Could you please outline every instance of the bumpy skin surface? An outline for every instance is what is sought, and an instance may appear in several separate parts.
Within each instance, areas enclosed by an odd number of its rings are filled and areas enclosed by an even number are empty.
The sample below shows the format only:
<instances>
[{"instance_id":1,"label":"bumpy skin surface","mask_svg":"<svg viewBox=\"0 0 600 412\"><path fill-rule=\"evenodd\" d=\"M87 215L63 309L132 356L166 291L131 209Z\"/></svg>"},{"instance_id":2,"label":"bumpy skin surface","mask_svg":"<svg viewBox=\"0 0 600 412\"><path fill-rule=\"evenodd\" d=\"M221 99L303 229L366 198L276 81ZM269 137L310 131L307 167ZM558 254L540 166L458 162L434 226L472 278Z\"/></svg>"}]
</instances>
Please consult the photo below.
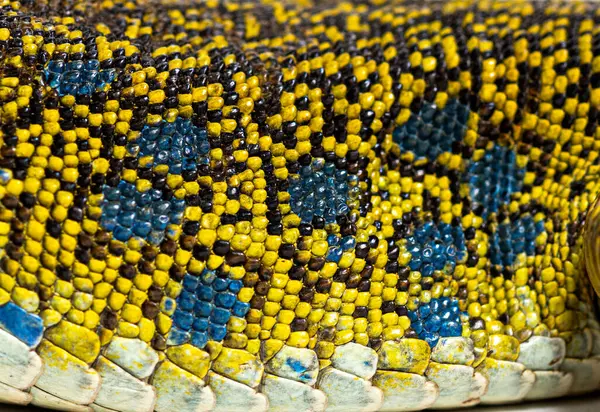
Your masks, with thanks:
<instances>
[{"instance_id":1,"label":"bumpy skin surface","mask_svg":"<svg viewBox=\"0 0 600 412\"><path fill-rule=\"evenodd\" d=\"M462 1L431 3L376 0L369 2L298 1L52 0L0 1L0 401L71 410L124 411L279 410L411 410L521 401L595 390L600 384L600 332L595 313L598 210L593 211L584 237L586 217L600 189L600 11L592 2Z\"/></svg>"}]
</instances>

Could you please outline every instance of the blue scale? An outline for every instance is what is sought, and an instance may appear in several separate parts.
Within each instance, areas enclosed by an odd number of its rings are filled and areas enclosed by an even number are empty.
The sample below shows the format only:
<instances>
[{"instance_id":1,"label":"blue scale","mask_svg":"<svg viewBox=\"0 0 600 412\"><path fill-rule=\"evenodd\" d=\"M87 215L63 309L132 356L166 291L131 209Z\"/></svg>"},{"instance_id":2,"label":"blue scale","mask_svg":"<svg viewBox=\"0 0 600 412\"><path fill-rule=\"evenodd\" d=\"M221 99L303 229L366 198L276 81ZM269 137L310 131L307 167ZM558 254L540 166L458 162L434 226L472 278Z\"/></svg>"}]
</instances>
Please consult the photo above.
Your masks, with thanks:
<instances>
[{"instance_id":1,"label":"blue scale","mask_svg":"<svg viewBox=\"0 0 600 412\"><path fill-rule=\"evenodd\" d=\"M531 216L525 216L510 222L504 222L500 224L490 240L489 256L492 264L510 267L514 262L518 254L524 253L529 256L535 255L535 238L546 230L541 220L541 224L536 224Z\"/></svg>"},{"instance_id":2,"label":"blue scale","mask_svg":"<svg viewBox=\"0 0 600 412\"><path fill-rule=\"evenodd\" d=\"M236 296L232 293L226 292L224 293L218 293L216 297L215 298L215 304L220 307L225 308L232 308L236 300Z\"/></svg>"},{"instance_id":3,"label":"blue scale","mask_svg":"<svg viewBox=\"0 0 600 412\"><path fill-rule=\"evenodd\" d=\"M324 218L327 223L334 223L338 215L344 215L349 212L348 202L350 188L349 183L351 179L345 170L337 170L333 164L325 164L324 159L316 159L309 165L303 166L298 174L289 178L290 205L293 212L297 214L303 222L310 223L315 215Z\"/></svg>"},{"instance_id":4,"label":"blue scale","mask_svg":"<svg viewBox=\"0 0 600 412\"><path fill-rule=\"evenodd\" d=\"M183 290L178 298L178 307L182 309L182 310L189 311L193 310L195 302L195 295L187 290Z\"/></svg>"},{"instance_id":5,"label":"blue scale","mask_svg":"<svg viewBox=\"0 0 600 412\"><path fill-rule=\"evenodd\" d=\"M188 342L190 338L189 333L180 329L176 326L172 326L171 328L166 342L168 346L176 346L181 345Z\"/></svg>"},{"instance_id":6,"label":"blue scale","mask_svg":"<svg viewBox=\"0 0 600 412\"><path fill-rule=\"evenodd\" d=\"M69 95L90 95L95 91L102 88L113 81L116 76L116 69L100 69L98 60L93 59L87 61L77 60L66 63L62 60L58 60L50 61L46 67L43 76L48 85L56 90L60 96Z\"/></svg>"},{"instance_id":7,"label":"blue scale","mask_svg":"<svg viewBox=\"0 0 600 412\"><path fill-rule=\"evenodd\" d=\"M250 305L248 303L237 301L234 305L232 309L232 314L235 316L240 317L244 317L250 309Z\"/></svg>"},{"instance_id":8,"label":"blue scale","mask_svg":"<svg viewBox=\"0 0 600 412\"><path fill-rule=\"evenodd\" d=\"M496 212L501 204L509 204L512 194L521 190L525 170L517 167L516 160L516 154L511 150L503 146L495 145L491 150L487 151L482 159L471 164L467 170L468 182L470 186L470 193L472 200L476 203L483 205L484 209L483 216L485 218L490 213Z\"/></svg>"},{"instance_id":9,"label":"blue scale","mask_svg":"<svg viewBox=\"0 0 600 412\"><path fill-rule=\"evenodd\" d=\"M195 126L190 119L178 118L173 122L162 121L156 125L146 125L142 130L138 139L128 144L127 148L129 153L152 158L151 166L164 165L169 166L169 174L181 174L183 170L190 171L196 170L198 164L207 164L209 160L207 156L210 150L210 145L208 141L208 134L206 129Z\"/></svg>"},{"instance_id":10,"label":"blue scale","mask_svg":"<svg viewBox=\"0 0 600 412\"><path fill-rule=\"evenodd\" d=\"M225 326L211 323L209 326L208 331L211 340L218 341L222 341L225 337L227 333L227 330Z\"/></svg>"},{"instance_id":11,"label":"blue scale","mask_svg":"<svg viewBox=\"0 0 600 412\"><path fill-rule=\"evenodd\" d=\"M192 345L202 348L211 340L219 342L223 340L227 333L227 324L232 315L243 319L250 308L249 303L237 301L237 294L243 287L243 281L220 277L212 270L205 269L198 277L187 273L182 280L183 290L177 299L177 308L172 316L174 325L167 341L168 345L189 341Z\"/></svg>"},{"instance_id":12,"label":"blue scale","mask_svg":"<svg viewBox=\"0 0 600 412\"><path fill-rule=\"evenodd\" d=\"M408 312L408 316L411 321L411 327L420 338L428 342L431 347L436 345L440 337L453 337L462 335L461 313L459 309L457 299L444 297L445 298L433 299L428 304L421 304L417 310Z\"/></svg>"},{"instance_id":13,"label":"blue scale","mask_svg":"<svg viewBox=\"0 0 600 412\"><path fill-rule=\"evenodd\" d=\"M191 334L191 338L190 340L191 344L199 348L204 348L208 342L208 336L206 332L192 332Z\"/></svg>"},{"instance_id":14,"label":"blue scale","mask_svg":"<svg viewBox=\"0 0 600 412\"><path fill-rule=\"evenodd\" d=\"M213 309L213 305L209 302L203 301L197 301L195 304L194 308L194 312L196 316L205 317L207 317L211 315Z\"/></svg>"},{"instance_id":15,"label":"blue scale","mask_svg":"<svg viewBox=\"0 0 600 412\"><path fill-rule=\"evenodd\" d=\"M12 302L9 302L4 305L0 305L0 327L26 344L30 347L35 347L41 341L44 330L43 322L41 318L35 314L31 314L26 311Z\"/></svg>"},{"instance_id":16,"label":"blue scale","mask_svg":"<svg viewBox=\"0 0 600 412\"><path fill-rule=\"evenodd\" d=\"M173 320L176 325L181 329L187 331L191 329L194 319L191 314L182 310L176 310L173 316Z\"/></svg>"},{"instance_id":17,"label":"blue scale","mask_svg":"<svg viewBox=\"0 0 600 412\"><path fill-rule=\"evenodd\" d=\"M450 99L442 110L432 103L424 103L418 115L413 113L405 124L395 129L392 135L394 141L399 144L403 151L413 152L419 158L436 159L440 154L451 150L453 142L462 140L467 129L466 124L468 120L469 112L468 107L461 104L455 99Z\"/></svg>"},{"instance_id":18,"label":"blue scale","mask_svg":"<svg viewBox=\"0 0 600 412\"><path fill-rule=\"evenodd\" d=\"M230 311L225 308L217 307L215 307L212 311L212 312L209 319L212 325L212 323L223 325L224 325L228 322L231 316L231 315Z\"/></svg>"},{"instance_id":19,"label":"blue scale","mask_svg":"<svg viewBox=\"0 0 600 412\"><path fill-rule=\"evenodd\" d=\"M208 318L198 317L194 319L194 321L192 326L194 330L203 332L208 330L209 322Z\"/></svg>"},{"instance_id":20,"label":"blue scale","mask_svg":"<svg viewBox=\"0 0 600 412\"><path fill-rule=\"evenodd\" d=\"M105 186L103 190L104 198L101 207L103 212L100 222L104 229L112 232L115 239L126 242L133 237L138 237L155 245L159 244L164 240L166 231L170 224L180 224L185 206L185 200L173 197L168 200L163 199L162 191L153 189L145 193L138 192L135 185L122 180L116 188Z\"/></svg>"},{"instance_id":21,"label":"blue scale","mask_svg":"<svg viewBox=\"0 0 600 412\"><path fill-rule=\"evenodd\" d=\"M413 235L406 238L406 248L411 254L411 259L408 265L411 270L416 271L420 271L422 276L428 277L433 275L436 270L443 270L447 272L451 272L459 261L464 260L466 250L464 232L460 226L453 226L443 223L436 225L432 222L426 222L422 226L415 228Z\"/></svg>"}]
</instances>

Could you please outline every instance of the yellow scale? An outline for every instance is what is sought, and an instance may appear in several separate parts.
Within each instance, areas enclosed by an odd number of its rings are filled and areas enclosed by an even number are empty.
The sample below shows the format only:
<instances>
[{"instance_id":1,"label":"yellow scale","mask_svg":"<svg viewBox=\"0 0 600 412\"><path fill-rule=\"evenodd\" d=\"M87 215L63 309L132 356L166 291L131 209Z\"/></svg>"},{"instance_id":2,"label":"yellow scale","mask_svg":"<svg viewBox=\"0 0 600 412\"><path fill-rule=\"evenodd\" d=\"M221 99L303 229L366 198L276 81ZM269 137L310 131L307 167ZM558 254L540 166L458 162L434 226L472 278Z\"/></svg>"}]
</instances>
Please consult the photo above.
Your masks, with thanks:
<instances>
[{"instance_id":1,"label":"yellow scale","mask_svg":"<svg viewBox=\"0 0 600 412\"><path fill-rule=\"evenodd\" d=\"M600 197L599 195L590 207L586 219L584 230L584 242L583 247L585 266L587 274L597 295L600 296Z\"/></svg>"}]
</instances>

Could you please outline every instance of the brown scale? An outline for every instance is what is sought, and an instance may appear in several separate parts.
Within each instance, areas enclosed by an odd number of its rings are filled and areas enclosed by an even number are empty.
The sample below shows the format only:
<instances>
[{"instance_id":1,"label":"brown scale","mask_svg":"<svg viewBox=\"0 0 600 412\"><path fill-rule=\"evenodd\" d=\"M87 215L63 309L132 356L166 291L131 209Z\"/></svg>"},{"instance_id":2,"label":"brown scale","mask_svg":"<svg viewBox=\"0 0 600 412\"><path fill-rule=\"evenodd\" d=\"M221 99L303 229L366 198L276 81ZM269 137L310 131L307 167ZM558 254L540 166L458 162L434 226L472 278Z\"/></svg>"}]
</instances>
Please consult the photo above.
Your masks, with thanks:
<instances>
[{"instance_id":1,"label":"brown scale","mask_svg":"<svg viewBox=\"0 0 600 412\"><path fill-rule=\"evenodd\" d=\"M151 275L154 273L155 269L154 265L149 261L144 259L141 259L138 263L138 269L140 273L145 274Z\"/></svg>"},{"instance_id":2,"label":"brown scale","mask_svg":"<svg viewBox=\"0 0 600 412\"><path fill-rule=\"evenodd\" d=\"M161 253L163 253L169 256L174 256L177 250L177 245L174 240L169 239L167 239L162 242L160 247Z\"/></svg>"},{"instance_id":3,"label":"brown scale","mask_svg":"<svg viewBox=\"0 0 600 412\"><path fill-rule=\"evenodd\" d=\"M324 327L319 330L318 335L318 339L321 341L333 341L336 332L335 327Z\"/></svg>"},{"instance_id":4,"label":"brown scale","mask_svg":"<svg viewBox=\"0 0 600 412\"><path fill-rule=\"evenodd\" d=\"M260 267L260 260L255 258L248 258L247 257L246 262L244 265L245 270L249 272L257 272Z\"/></svg>"},{"instance_id":5,"label":"brown scale","mask_svg":"<svg viewBox=\"0 0 600 412\"><path fill-rule=\"evenodd\" d=\"M195 245L196 245L196 238L192 236L188 235L184 235L179 238L179 247L180 245L183 250L193 250Z\"/></svg>"},{"instance_id":6,"label":"brown scale","mask_svg":"<svg viewBox=\"0 0 600 412\"><path fill-rule=\"evenodd\" d=\"M373 349L373 350L378 351L383 343L383 339L379 338L370 338L369 341L368 346Z\"/></svg>"},{"instance_id":7,"label":"brown scale","mask_svg":"<svg viewBox=\"0 0 600 412\"><path fill-rule=\"evenodd\" d=\"M142 312L144 317L149 319L153 321L160 312L160 309L158 304L149 300L146 300L142 305Z\"/></svg>"},{"instance_id":8,"label":"brown scale","mask_svg":"<svg viewBox=\"0 0 600 412\"><path fill-rule=\"evenodd\" d=\"M246 256L242 253L244 252L236 251L229 251L226 256L225 259L226 263L230 266L242 266L244 265L246 261Z\"/></svg>"},{"instance_id":9,"label":"brown scale","mask_svg":"<svg viewBox=\"0 0 600 412\"><path fill-rule=\"evenodd\" d=\"M250 305L252 309L262 310L266 302L266 298L264 296L260 296L258 294L254 295L250 301Z\"/></svg>"},{"instance_id":10,"label":"brown scale","mask_svg":"<svg viewBox=\"0 0 600 412\"><path fill-rule=\"evenodd\" d=\"M170 278L178 282L182 281L187 272L185 267L181 267L175 263L170 267L169 272Z\"/></svg>"},{"instance_id":11,"label":"brown scale","mask_svg":"<svg viewBox=\"0 0 600 412\"><path fill-rule=\"evenodd\" d=\"M311 303L314 297L315 291L314 287L304 286L301 290L298 295L301 302L306 302Z\"/></svg>"},{"instance_id":12,"label":"brown scale","mask_svg":"<svg viewBox=\"0 0 600 412\"><path fill-rule=\"evenodd\" d=\"M125 249L124 245L120 242L112 240L109 243L109 249L110 253L116 256L121 256L125 253Z\"/></svg>"},{"instance_id":13,"label":"brown scale","mask_svg":"<svg viewBox=\"0 0 600 412\"><path fill-rule=\"evenodd\" d=\"M149 301L157 303L161 301L164 295L164 293L160 287L153 285L148 289L147 295L148 294Z\"/></svg>"},{"instance_id":14,"label":"brown scale","mask_svg":"<svg viewBox=\"0 0 600 412\"><path fill-rule=\"evenodd\" d=\"M244 275L243 281L244 287L248 287L253 288L257 284L259 280L259 275L255 272L246 272L245 277Z\"/></svg>"},{"instance_id":15,"label":"brown scale","mask_svg":"<svg viewBox=\"0 0 600 412\"><path fill-rule=\"evenodd\" d=\"M137 272L135 266L125 263L123 263L119 268L119 273L123 278L131 280L136 276Z\"/></svg>"},{"instance_id":16,"label":"brown scale","mask_svg":"<svg viewBox=\"0 0 600 412\"><path fill-rule=\"evenodd\" d=\"M36 287L38 294L38 295L42 302L40 302L40 310L42 310L49 307L51 305L47 302L54 296L54 291L52 287L49 287L44 285L38 284Z\"/></svg>"},{"instance_id":17,"label":"brown scale","mask_svg":"<svg viewBox=\"0 0 600 412\"><path fill-rule=\"evenodd\" d=\"M349 268L338 268L335 273L333 277L333 281L336 282L340 282L344 283L347 282L351 274L351 272ZM349 287L347 283L346 285L348 287Z\"/></svg>"},{"instance_id":18,"label":"brown scale","mask_svg":"<svg viewBox=\"0 0 600 412\"><path fill-rule=\"evenodd\" d=\"M305 319L301 318L297 318L292 321L292 322L290 326L293 332L298 331L306 331L308 328L308 321Z\"/></svg>"},{"instance_id":19,"label":"brown scale","mask_svg":"<svg viewBox=\"0 0 600 412\"><path fill-rule=\"evenodd\" d=\"M154 260L158 254L156 248L150 245L144 245L142 248L142 254L143 258L150 262Z\"/></svg>"},{"instance_id":20,"label":"brown scale","mask_svg":"<svg viewBox=\"0 0 600 412\"><path fill-rule=\"evenodd\" d=\"M320 256L318 257L313 256L308 263L308 269L314 271L318 271L324 267L325 263L325 258Z\"/></svg>"},{"instance_id":21,"label":"brown scale","mask_svg":"<svg viewBox=\"0 0 600 412\"><path fill-rule=\"evenodd\" d=\"M167 347L166 343L166 339L161 335L157 333L156 333L152 339L151 344L153 348L159 351L164 351Z\"/></svg>"},{"instance_id":22,"label":"brown scale","mask_svg":"<svg viewBox=\"0 0 600 412\"><path fill-rule=\"evenodd\" d=\"M100 315L100 319L101 325L105 328L109 330L113 330L116 329L118 321L118 317L116 313L109 308L107 306L102 312Z\"/></svg>"}]
</instances>

